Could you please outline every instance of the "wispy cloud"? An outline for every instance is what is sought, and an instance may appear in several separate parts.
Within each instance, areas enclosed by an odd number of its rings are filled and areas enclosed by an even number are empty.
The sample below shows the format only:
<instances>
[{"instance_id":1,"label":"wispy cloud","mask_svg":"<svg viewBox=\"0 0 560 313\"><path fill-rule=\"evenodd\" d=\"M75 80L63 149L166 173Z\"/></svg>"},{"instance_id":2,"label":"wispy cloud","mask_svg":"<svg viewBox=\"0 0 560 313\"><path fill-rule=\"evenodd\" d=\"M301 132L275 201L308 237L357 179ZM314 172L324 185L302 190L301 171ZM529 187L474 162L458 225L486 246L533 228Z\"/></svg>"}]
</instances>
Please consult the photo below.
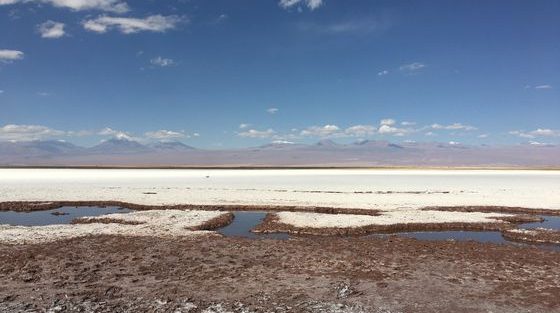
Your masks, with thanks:
<instances>
[{"instance_id":1,"label":"wispy cloud","mask_svg":"<svg viewBox=\"0 0 560 313\"><path fill-rule=\"evenodd\" d=\"M263 130L249 129L249 130L242 132L238 133L237 135L241 137L252 138L271 138L275 136L276 132L272 129Z\"/></svg>"},{"instance_id":2,"label":"wispy cloud","mask_svg":"<svg viewBox=\"0 0 560 313\"><path fill-rule=\"evenodd\" d=\"M43 23L39 25L37 29L43 39L44 38L54 39L63 37L65 34L65 25L64 23L56 22L50 20L48 21Z\"/></svg>"},{"instance_id":3,"label":"wispy cloud","mask_svg":"<svg viewBox=\"0 0 560 313\"><path fill-rule=\"evenodd\" d=\"M533 87L536 89L550 89L554 88L550 85L546 84L544 85L540 85Z\"/></svg>"},{"instance_id":4,"label":"wispy cloud","mask_svg":"<svg viewBox=\"0 0 560 313\"><path fill-rule=\"evenodd\" d=\"M239 129L245 129L249 127L251 125L247 123L242 123L239 125Z\"/></svg>"},{"instance_id":5,"label":"wispy cloud","mask_svg":"<svg viewBox=\"0 0 560 313\"><path fill-rule=\"evenodd\" d=\"M424 64L419 62L413 62L415 63L405 64L401 65L399 68L400 71L407 72L415 72L423 69L427 67L428 66Z\"/></svg>"},{"instance_id":6,"label":"wispy cloud","mask_svg":"<svg viewBox=\"0 0 560 313\"><path fill-rule=\"evenodd\" d=\"M509 133L510 135L514 135L523 138L530 138L528 139L539 137L560 137L560 130L556 130L547 128L540 128L530 131L517 130L511 131Z\"/></svg>"},{"instance_id":7,"label":"wispy cloud","mask_svg":"<svg viewBox=\"0 0 560 313\"><path fill-rule=\"evenodd\" d=\"M147 132L144 134L146 138L161 140L176 139L188 137L191 137L189 136L183 132L179 131L166 130L162 129L163 130L151 131Z\"/></svg>"},{"instance_id":8,"label":"wispy cloud","mask_svg":"<svg viewBox=\"0 0 560 313\"><path fill-rule=\"evenodd\" d=\"M38 140L51 139L56 137L65 136L66 132L39 125L26 125L8 124L0 128L0 140L5 141L23 141Z\"/></svg>"},{"instance_id":9,"label":"wispy cloud","mask_svg":"<svg viewBox=\"0 0 560 313\"><path fill-rule=\"evenodd\" d=\"M326 23L312 22L300 22L296 24L299 29L303 31L312 32L320 34L337 35L351 34L364 35L383 32L390 28L393 24L392 20L385 16L358 16L350 19Z\"/></svg>"},{"instance_id":10,"label":"wispy cloud","mask_svg":"<svg viewBox=\"0 0 560 313\"><path fill-rule=\"evenodd\" d=\"M268 108L267 111L266 109L267 113L271 114L275 114L280 111L279 110L279 109L274 107L270 107L272 108Z\"/></svg>"},{"instance_id":11,"label":"wispy cloud","mask_svg":"<svg viewBox=\"0 0 560 313\"><path fill-rule=\"evenodd\" d=\"M150 60L150 64L160 67L168 67L173 66L177 63L172 59L168 58L164 58L160 56L157 57Z\"/></svg>"},{"instance_id":12,"label":"wispy cloud","mask_svg":"<svg viewBox=\"0 0 560 313\"><path fill-rule=\"evenodd\" d=\"M124 13L130 10L127 3L120 0L0 0L0 5L9 5L21 3L44 3L52 5L56 7L70 9L75 11L92 10L97 10L110 12L117 13Z\"/></svg>"},{"instance_id":13,"label":"wispy cloud","mask_svg":"<svg viewBox=\"0 0 560 313\"><path fill-rule=\"evenodd\" d=\"M87 30L98 33L105 33L111 30L115 29L125 34L130 34L147 31L148 32L165 32L176 28L179 23L186 21L186 19L175 15L167 16L157 15L153 15L145 18L116 17L102 16L96 17L98 18L83 21L83 27Z\"/></svg>"},{"instance_id":14,"label":"wispy cloud","mask_svg":"<svg viewBox=\"0 0 560 313\"><path fill-rule=\"evenodd\" d=\"M311 10L315 10L323 5L323 0L280 0L279 2L279 6L285 9L287 9L295 6L299 6L303 5L307 7Z\"/></svg>"},{"instance_id":15,"label":"wispy cloud","mask_svg":"<svg viewBox=\"0 0 560 313\"><path fill-rule=\"evenodd\" d=\"M0 62L5 63L10 63L14 61L23 59L25 54L21 51L16 50L12 50L0 49Z\"/></svg>"},{"instance_id":16,"label":"wispy cloud","mask_svg":"<svg viewBox=\"0 0 560 313\"><path fill-rule=\"evenodd\" d=\"M437 124L439 123L435 123L431 125L430 124L430 128L437 130L461 130L470 131L478 129L475 126L465 125L461 123L455 123L447 125Z\"/></svg>"},{"instance_id":17,"label":"wispy cloud","mask_svg":"<svg viewBox=\"0 0 560 313\"><path fill-rule=\"evenodd\" d=\"M383 70L379 72L376 74L379 76L384 76L389 74L389 71L387 70Z\"/></svg>"}]
</instances>

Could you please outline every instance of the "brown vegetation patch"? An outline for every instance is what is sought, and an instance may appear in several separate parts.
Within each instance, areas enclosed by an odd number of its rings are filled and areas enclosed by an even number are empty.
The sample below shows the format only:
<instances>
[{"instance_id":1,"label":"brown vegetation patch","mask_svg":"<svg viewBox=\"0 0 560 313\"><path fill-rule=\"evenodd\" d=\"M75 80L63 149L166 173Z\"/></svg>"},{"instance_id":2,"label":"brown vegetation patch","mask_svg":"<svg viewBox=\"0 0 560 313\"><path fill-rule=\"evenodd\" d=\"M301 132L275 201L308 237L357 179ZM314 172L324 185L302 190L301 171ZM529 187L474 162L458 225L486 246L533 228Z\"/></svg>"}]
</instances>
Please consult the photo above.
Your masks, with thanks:
<instances>
[{"instance_id":1,"label":"brown vegetation patch","mask_svg":"<svg viewBox=\"0 0 560 313\"><path fill-rule=\"evenodd\" d=\"M550 215L555 215L560 216L560 209L542 209L530 208L518 207L496 206L434 206L430 207L425 207L421 209L424 210L446 211L457 212L472 212L495 213L504 213L521 214Z\"/></svg>"},{"instance_id":2,"label":"brown vegetation patch","mask_svg":"<svg viewBox=\"0 0 560 313\"><path fill-rule=\"evenodd\" d=\"M547 229L543 228L534 228L525 230L521 229L517 229L503 230L501 235L505 238L509 240L521 242L536 243L541 243L560 244L560 230Z\"/></svg>"},{"instance_id":3,"label":"brown vegetation patch","mask_svg":"<svg viewBox=\"0 0 560 313\"><path fill-rule=\"evenodd\" d=\"M199 230L213 230L224 227L228 225L232 222L234 218L234 214L230 212L228 212L220 215L205 222L199 225L194 227L190 227L189 229L194 231Z\"/></svg>"},{"instance_id":4,"label":"brown vegetation patch","mask_svg":"<svg viewBox=\"0 0 560 313\"><path fill-rule=\"evenodd\" d=\"M403 223L387 225L369 225L356 227L334 228L318 228L308 227L302 228L280 222L279 217L273 213L268 213L262 223L251 230L256 233L286 233L302 235L339 236L361 236L376 233L394 233L407 232L430 231L500 231L513 228L515 225L508 222L484 223ZM521 216L517 217L511 217L510 220L518 222L530 222L534 221L534 217L530 216Z\"/></svg>"},{"instance_id":5,"label":"brown vegetation patch","mask_svg":"<svg viewBox=\"0 0 560 313\"><path fill-rule=\"evenodd\" d=\"M14 246L0 245L0 312L48 311L77 312L201 312L210 305L222 304L231 312L385 312L452 312L457 313L560 312L560 253L535 248L468 242L426 241L391 236L384 238L303 237L290 240L251 240L225 237L165 238L109 236L93 236L45 244ZM364 309L354 311L314 309L319 303L332 302L359 306ZM180 308L184 301L196 304L199 309ZM206 312L221 312L214 308Z\"/></svg>"}]
</instances>

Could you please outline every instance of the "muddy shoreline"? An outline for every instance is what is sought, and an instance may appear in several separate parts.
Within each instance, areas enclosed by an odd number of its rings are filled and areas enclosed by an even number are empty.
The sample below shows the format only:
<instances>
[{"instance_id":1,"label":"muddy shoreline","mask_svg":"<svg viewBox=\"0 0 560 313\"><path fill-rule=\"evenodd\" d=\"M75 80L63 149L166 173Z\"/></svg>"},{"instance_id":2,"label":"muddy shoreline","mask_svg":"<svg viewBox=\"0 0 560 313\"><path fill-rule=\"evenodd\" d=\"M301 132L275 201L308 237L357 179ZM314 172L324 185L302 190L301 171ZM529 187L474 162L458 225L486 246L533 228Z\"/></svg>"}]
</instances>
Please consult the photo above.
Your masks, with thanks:
<instances>
[{"instance_id":1,"label":"muddy shoreline","mask_svg":"<svg viewBox=\"0 0 560 313\"><path fill-rule=\"evenodd\" d=\"M539 228L535 228L531 229L514 229L502 231L502 236L508 240L529 243L559 244L560 244L560 231L558 230L547 229Z\"/></svg>"},{"instance_id":2,"label":"muddy shoreline","mask_svg":"<svg viewBox=\"0 0 560 313\"><path fill-rule=\"evenodd\" d=\"M144 205L118 201L89 201L18 201L0 202L0 211L30 212L35 211L56 209L61 207L68 206L76 207L83 206L97 206L101 207L112 206L116 206L134 210L146 210L169 209L190 210L227 211L272 211L309 212L331 214L352 214L376 216L380 214L380 210L370 209L343 208L305 206L257 205L207 205L189 204L167 205Z\"/></svg>"},{"instance_id":3,"label":"muddy shoreline","mask_svg":"<svg viewBox=\"0 0 560 313\"><path fill-rule=\"evenodd\" d=\"M287 240L251 240L213 236L177 239L112 236L91 236L82 238L37 245L13 246L0 246L0 311L9 312L58 310L62 311L131 312L147 311L154 312L337 312L351 313L358 312L559 312L560 306L560 253L530 248L468 242L447 242L425 241L391 236L387 238L371 239L328 237L302 238Z\"/></svg>"}]
</instances>

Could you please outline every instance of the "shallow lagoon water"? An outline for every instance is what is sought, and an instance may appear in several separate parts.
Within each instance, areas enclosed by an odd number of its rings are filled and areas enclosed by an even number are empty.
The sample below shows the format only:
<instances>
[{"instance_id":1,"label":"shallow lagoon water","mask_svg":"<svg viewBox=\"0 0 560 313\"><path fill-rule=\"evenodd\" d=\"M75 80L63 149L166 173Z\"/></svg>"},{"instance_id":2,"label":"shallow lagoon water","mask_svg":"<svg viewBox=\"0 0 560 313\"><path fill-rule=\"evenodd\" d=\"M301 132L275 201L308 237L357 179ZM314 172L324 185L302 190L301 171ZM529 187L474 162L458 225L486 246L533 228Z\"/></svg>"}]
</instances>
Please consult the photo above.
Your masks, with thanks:
<instances>
[{"instance_id":1,"label":"shallow lagoon water","mask_svg":"<svg viewBox=\"0 0 560 313\"><path fill-rule=\"evenodd\" d=\"M89 206L85 207L63 207L55 209L29 212L0 211L0 224L6 224L16 226L41 226L59 224L69 224L76 218L92 216L97 216L115 213L127 213L132 211L128 209L119 207L105 207Z\"/></svg>"},{"instance_id":2,"label":"shallow lagoon water","mask_svg":"<svg viewBox=\"0 0 560 313\"><path fill-rule=\"evenodd\" d=\"M14 212L10 211L0 212L0 224L4 224L24 226L40 226L58 224L68 224L77 218L89 216L98 216L106 214L132 212L132 210L119 207L101 207L89 206L87 207L64 207L49 210L28 212ZM372 234L365 237L385 238L394 235L415 238L419 240L445 240L468 241L487 242L501 244L511 244L521 246L526 246L532 244L516 243L505 240L499 231L428 231L424 232L406 232L391 234ZM233 213L235 217L231 224L216 230L219 233L227 237L236 237L254 239L270 239L285 240L294 235L283 233L258 234L250 231L264 220L267 212L261 211L239 211ZM520 224L518 228L532 228L541 227L560 230L560 216L541 216L545 221L540 222ZM542 248L560 250L560 245L536 245Z\"/></svg>"}]
</instances>

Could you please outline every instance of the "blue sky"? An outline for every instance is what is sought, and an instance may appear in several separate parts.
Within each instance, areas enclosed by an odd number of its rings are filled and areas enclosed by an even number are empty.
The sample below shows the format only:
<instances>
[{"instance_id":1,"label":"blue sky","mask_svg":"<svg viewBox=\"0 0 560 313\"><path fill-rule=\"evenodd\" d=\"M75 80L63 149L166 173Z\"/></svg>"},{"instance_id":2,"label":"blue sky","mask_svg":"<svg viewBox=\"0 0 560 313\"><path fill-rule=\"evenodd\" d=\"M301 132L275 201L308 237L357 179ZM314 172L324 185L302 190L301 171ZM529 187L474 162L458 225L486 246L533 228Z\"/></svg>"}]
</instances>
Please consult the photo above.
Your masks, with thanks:
<instances>
[{"instance_id":1,"label":"blue sky","mask_svg":"<svg viewBox=\"0 0 560 313\"><path fill-rule=\"evenodd\" d=\"M492 1L250 0L138 0L0 0L0 140L33 140L60 139L88 146L113 136L130 138L144 142L155 140L179 140L194 146L213 149L251 146L273 141L308 142L329 138L342 143L362 139L458 142L472 144L560 143L560 1Z\"/></svg>"}]
</instances>

